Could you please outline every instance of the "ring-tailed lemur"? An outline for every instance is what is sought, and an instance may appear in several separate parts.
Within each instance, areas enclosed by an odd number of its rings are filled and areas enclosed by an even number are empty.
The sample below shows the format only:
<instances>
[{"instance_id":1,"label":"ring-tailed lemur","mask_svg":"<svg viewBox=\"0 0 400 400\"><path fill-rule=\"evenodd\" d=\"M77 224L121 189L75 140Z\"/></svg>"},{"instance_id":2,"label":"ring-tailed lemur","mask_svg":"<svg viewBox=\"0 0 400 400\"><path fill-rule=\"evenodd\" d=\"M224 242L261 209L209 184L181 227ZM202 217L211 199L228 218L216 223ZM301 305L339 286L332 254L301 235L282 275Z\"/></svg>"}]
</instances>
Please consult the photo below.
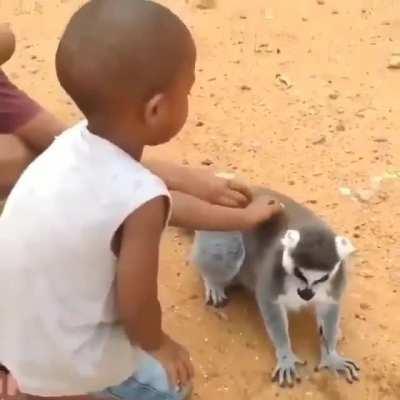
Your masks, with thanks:
<instances>
[{"instance_id":1,"label":"ring-tailed lemur","mask_svg":"<svg viewBox=\"0 0 400 400\"><path fill-rule=\"evenodd\" d=\"M283 212L258 228L248 232L219 232L197 231L195 235L192 257L204 280L207 303L219 307L226 302L225 288L234 284L239 284L251 290L255 296L267 330L276 350L277 366L272 377L282 385L292 385L298 377L295 365L304 363L297 358L292 349L288 331L288 311L311 305L315 307L321 342L321 361L318 368L327 368L336 373L341 372L350 383L358 379L359 367L352 361L339 355L336 348L339 327L340 301L346 284L346 261L355 250L349 240L336 234L311 211L287 197L275 192L263 189L262 192L281 202L284 206Z\"/></svg>"}]
</instances>

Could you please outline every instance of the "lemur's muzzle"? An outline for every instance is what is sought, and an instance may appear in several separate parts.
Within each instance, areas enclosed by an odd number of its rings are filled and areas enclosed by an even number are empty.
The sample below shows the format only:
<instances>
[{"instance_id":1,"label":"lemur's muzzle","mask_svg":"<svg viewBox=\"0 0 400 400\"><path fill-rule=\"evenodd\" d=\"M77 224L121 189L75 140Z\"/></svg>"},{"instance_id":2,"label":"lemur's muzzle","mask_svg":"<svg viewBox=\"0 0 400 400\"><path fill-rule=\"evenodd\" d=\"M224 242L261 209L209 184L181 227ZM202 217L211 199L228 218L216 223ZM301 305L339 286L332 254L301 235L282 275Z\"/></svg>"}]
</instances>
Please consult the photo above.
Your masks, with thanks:
<instances>
[{"instance_id":1,"label":"lemur's muzzle","mask_svg":"<svg viewBox=\"0 0 400 400\"><path fill-rule=\"evenodd\" d=\"M314 297L315 293L309 288L305 288L307 289L301 289L303 290L298 289L297 292L300 297L304 300L307 301L311 300Z\"/></svg>"}]
</instances>

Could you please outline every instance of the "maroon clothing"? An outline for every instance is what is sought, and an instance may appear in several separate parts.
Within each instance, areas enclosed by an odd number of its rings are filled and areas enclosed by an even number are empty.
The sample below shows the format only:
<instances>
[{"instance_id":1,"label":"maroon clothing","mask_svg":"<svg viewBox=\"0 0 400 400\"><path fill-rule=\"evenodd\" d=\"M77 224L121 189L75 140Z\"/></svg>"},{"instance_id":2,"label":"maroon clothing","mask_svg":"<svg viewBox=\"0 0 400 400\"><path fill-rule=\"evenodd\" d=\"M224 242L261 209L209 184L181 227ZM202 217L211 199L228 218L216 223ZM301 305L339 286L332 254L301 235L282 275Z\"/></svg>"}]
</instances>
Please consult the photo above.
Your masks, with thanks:
<instances>
[{"instance_id":1,"label":"maroon clothing","mask_svg":"<svg viewBox=\"0 0 400 400\"><path fill-rule=\"evenodd\" d=\"M32 99L10 82L3 70L0 69L0 134L9 133L14 133L19 128L27 123L41 111L41 107Z\"/></svg>"}]
</instances>

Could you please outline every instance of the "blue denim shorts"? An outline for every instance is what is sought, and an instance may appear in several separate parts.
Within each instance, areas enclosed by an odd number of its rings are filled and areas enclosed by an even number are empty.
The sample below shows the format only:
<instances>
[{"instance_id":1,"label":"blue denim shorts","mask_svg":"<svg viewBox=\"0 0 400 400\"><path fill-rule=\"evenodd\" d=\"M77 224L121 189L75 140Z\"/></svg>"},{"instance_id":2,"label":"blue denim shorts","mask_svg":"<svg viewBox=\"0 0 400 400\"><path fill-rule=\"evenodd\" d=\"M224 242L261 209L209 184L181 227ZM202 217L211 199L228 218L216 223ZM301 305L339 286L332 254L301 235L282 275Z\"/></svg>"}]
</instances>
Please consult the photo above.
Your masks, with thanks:
<instances>
[{"instance_id":1,"label":"blue denim shorts","mask_svg":"<svg viewBox=\"0 0 400 400\"><path fill-rule=\"evenodd\" d=\"M118 400L183 400L189 398L191 391L191 387L183 388L179 391L170 387L166 371L158 361L149 354L141 351L138 359L136 372L134 374L119 385L107 388L99 393L94 393L95 397L107 400L115 399Z\"/></svg>"}]
</instances>

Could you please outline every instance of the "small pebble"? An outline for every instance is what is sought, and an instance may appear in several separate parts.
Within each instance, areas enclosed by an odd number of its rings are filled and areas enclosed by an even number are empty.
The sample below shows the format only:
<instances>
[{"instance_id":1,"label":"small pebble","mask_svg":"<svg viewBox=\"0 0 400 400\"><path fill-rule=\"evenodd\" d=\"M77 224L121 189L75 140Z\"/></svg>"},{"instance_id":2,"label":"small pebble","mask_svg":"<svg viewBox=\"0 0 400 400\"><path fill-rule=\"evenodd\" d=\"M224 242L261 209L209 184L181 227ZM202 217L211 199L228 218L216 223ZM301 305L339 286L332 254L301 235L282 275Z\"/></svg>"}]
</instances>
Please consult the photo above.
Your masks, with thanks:
<instances>
[{"instance_id":1,"label":"small pebble","mask_svg":"<svg viewBox=\"0 0 400 400\"><path fill-rule=\"evenodd\" d=\"M197 0L195 3L195 7L199 9L204 10L212 9L216 7L216 1L214 0Z\"/></svg>"},{"instance_id":2,"label":"small pebble","mask_svg":"<svg viewBox=\"0 0 400 400\"><path fill-rule=\"evenodd\" d=\"M372 309L371 308L371 306L369 304L365 303L361 303L360 306L361 309L365 311L368 310Z\"/></svg>"},{"instance_id":3,"label":"small pebble","mask_svg":"<svg viewBox=\"0 0 400 400\"><path fill-rule=\"evenodd\" d=\"M344 131L346 130L345 126L343 122L339 122L336 127L336 130L339 131Z\"/></svg>"},{"instance_id":4,"label":"small pebble","mask_svg":"<svg viewBox=\"0 0 400 400\"><path fill-rule=\"evenodd\" d=\"M239 88L243 91L250 91L251 89L252 88L246 85L243 85Z\"/></svg>"},{"instance_id":5,"label":"small pebble","mask_svg":"<svg viewBox=\"0 0 400 400\"><path fill-rule=\"evenodd\" d=\"M204 123L201 121L199 121L196 123L196 127L200 127L204 126Z\"/></svg>"},{"instance_id":6,"label":"small pebble","mask_svg":"<svg viewBox=\"0 0 400 400\"><path fill-rule=\"evenodd\" d=\"M326 143L326 137L324 136L320 136L322 137L317 140L311 143L314 145L318 145Z\"/></svg>"},{"instance_id":7,"label":"small pebble","mask_svg":"<svg viewBox=\"0 0 400 400\"><path fill-rule=\"evenodd\" d=\"M400 69L400 53L397 53L392 55L389 61L388 68L391 69Z\"/></svg>"},{"instance_id":8,"label":"small pebble","mask_svg":"<svg viewBox=\"0 0 400 400\"><path fill-rule=\"evenodd\" d=\"M206 159L202 161L201 164L207 166L213 165L213 161L209 159Z\"/></svg>"}]
</instances>

